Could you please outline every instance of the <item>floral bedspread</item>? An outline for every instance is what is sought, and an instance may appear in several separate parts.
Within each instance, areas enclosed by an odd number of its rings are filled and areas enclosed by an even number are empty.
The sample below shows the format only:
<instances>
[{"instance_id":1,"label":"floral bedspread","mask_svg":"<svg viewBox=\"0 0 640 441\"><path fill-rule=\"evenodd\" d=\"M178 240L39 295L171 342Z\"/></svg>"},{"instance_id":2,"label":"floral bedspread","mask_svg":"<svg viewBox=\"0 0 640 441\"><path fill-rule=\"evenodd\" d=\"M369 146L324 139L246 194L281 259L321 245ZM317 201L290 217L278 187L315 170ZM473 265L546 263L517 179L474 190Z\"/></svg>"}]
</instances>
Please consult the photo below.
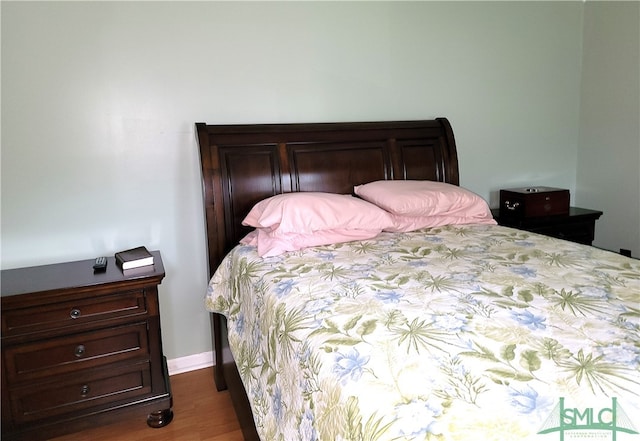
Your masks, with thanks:
<instances>
[{"instance_id":1,"label":"floral bedspread","mask_svg":"<svg viewBox=\"0 0 640 441\"><path fill-rule=\"evenodd\" d=\"M500 226L468 225L436 228L401 234L385 233L372 240L318 247L271 258L259 258L252 246L238 246L226 257L211 281L205 301L207 310L224 314L228 319L230 345L252 406L257 429L263 441L332 440L528 440L597 439L640 440L640 261L605 251Z\"/></svg>"}]
</instances>

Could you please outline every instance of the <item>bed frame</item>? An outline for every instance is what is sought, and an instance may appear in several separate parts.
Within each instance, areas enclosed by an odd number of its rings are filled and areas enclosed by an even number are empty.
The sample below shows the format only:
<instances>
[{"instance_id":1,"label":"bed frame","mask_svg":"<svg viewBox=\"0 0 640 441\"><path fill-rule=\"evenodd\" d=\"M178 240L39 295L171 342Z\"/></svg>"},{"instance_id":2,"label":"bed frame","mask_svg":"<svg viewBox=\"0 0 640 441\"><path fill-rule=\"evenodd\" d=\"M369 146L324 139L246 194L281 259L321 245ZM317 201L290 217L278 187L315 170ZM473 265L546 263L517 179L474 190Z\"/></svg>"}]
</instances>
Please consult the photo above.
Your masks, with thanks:
<instances>
[{"instance_id":1,"label":"bed frame","mask_svg":"<svg viewBox=\"0 0 640 441\"><path fill-rule=\"evenodd\" d=\"M223 258L251 228L243 227L241 222L254 204L263 199L280 193L310 191L352 194L354 186L377 180L406 179L439 181L459 185L458 162L453 132L447 118L438 118L433 120L380 122L292 124L226 125L211 125L196 123L202 171L208 256L209 277L213 274ZM222 315L213 313L210 319L215 362L214 379L218 390L229 389L245 440L259 440L248 400L228 345L225 319Z\"/></svg>"}]
</instances>

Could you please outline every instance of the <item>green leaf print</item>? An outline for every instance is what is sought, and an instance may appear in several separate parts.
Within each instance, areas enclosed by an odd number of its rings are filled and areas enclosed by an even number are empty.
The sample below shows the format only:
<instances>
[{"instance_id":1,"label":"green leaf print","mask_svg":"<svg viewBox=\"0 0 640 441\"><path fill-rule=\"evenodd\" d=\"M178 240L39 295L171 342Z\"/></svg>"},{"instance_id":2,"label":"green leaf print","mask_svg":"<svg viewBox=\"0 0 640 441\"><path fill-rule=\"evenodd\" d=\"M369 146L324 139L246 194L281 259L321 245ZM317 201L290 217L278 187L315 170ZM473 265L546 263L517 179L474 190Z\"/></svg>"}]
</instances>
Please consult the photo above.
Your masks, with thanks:
<instances>
[{"instance_id":1,"label":"green leaf print","mask_svg":"<svg viewBox=\"0 0 640 441\"><path fill-rule=\"evenodd\" d=\"M310 336L325 334L331 335L324 341L325 344L339 346L345 345L352 346L364 341L364 336L372 333L376 328L377 324L377 320L373 319L364 321L357 326L364 315L359 314L354 316L345 323L341 330L335 322L325 318L324 325L311 332ZM335 349L326 346L322 348L327 352L331 352ZM352 334L354 329L356 329L357 336Z\"/></svg>"},{"instance_id":2,"label":"green leaf print","mask_svg":"<svg viewBox=\"0 0 640 441\"><path fill-rule=\"evenodd\" d=\"M523 301L527 303L528 303L532 302L534 298L533 296L529 290L522 290L518 292L518 298Z\"/></svg>"},{"instance_id":3,"label":"green leaf print","mask_svg":"<svg viewBox=\"0 0 640 441\"><path fill-rule=\"evenodd\" d=\"M350 269L345 267L337 266L331 263L326 263L318 266L318 271L320 274L322 279L327 280L348 279L350 274Z\"/></svg>"},{"instance_id":4,"label":"green leaf print","mask_svg":"<svg viewBox=\"0 0 640 441\"><path fill-rule=\"evenodd\" d=\"M350 396L347 400L346 407L346 413L345 417L346 421L345 434L345 439L352 441L362 441L362 418L359 409L359 402L356 397Z\"/></svg>"},{"instance_id":5,"label":"green leaf print","mask_svg":"<svg viewBox=\"0 0 640 441\"><path fill-rule=\"evenodd\" d=\"M432 253L432 249L423 247L417 246L410 249L406 249L404 248L399 250L398 256L401 261L407 261L418 260L422 259Z\"/></svg>"},{"instance_id":6,"label":"green leaf print","mask_svg":"<svg viewBox=\"0 0 640 441\"><path fill-rule=\"evenodd\" d=\"M579 314L585 316L589 313L599 313L607 311L607 305L600 299L582 295L578 292L568 291L563 288L561 291L554 291L555 296L552 298L552 302L555 306L559 307L564 311L570 311L575 317Z\"/></svg>"},{"instance_id":7,"label":"green leaf print","mask_svg":"<svg viewBox=\"0 0 640 441\"><path fill-rule=\"evenodd\" d=\"M443 257L448 260L456 260L460 259L466 254L464 250L456 248L452 248L446 247L442 252Z\"/></svg>"},{"instance_id":8,"label":"green leaf print","mask_svg":"<svg viewBox=\"0 0 640 441\"><path fill-rule=\"evenodd\" d=\"M541 361L537 354L537 352L532 350L526 350L521 353L520 359L520 365L526 369L530 372L532 372L540 369L541 365Z\"/></svg>"},{"instance_id":9,"label":"green leaf print","mask_svg":"<svg viewBox=\"0 0 640 441\"><path fill-rule=\"evenodd\" d=\"M212 302L213 304L213 309L217 310L218 311L224 311L228 310L229 306L230 306L228 301L223 297L225 296L219 296L214 299L216 300ZM207 301L210 301L209 297L208 299L207 297Z\"/></svg>"},{"instance_id":10,"label":"green leaf print","mask_svg":"<svg viewBox=\"0 0 640 441\"><path fill-rule=\"evenodd\" d=\"M362 315L357 315L355 316L345 323L344 328L345 331L348 331L354 328L359 320L362 318Z\"/></svg>"},{"instance_id":11,"label":"green leaf print","mask_svg":"<svg viewBox=\"0 0 640 441\"><path fill-rule=\"evenodd\" d=\"M377 418L377 412L374 412L369 418L366 422L362 438L363 441L378 441L386 438L383 438L385 434L392 425L394 421L392 420L387 423L384 423L384 417Z\"/></svg>"},{"instance_id":12,"label":"green leaf print","mask_svg":"<svg viewBox=\"0 0 640 441\"><path fill-rule=\"evenodd\" d=\"M503 296L508 297L512 297L513 295L514 287L512 286L506 286L502 289L501 294Z\"/></svg>"},{"instance_id":13,"label":"green leaf print","mask_svg":"<svg viewBox=\"0 0 640 441\"><path fill-rule=\"evenodd\" d=\"M432 292L439 291L437 292L455 291L459 284L448 276L434 276L426 272L424 272L417 277L418 280L423 283L425 287L429 289Z\"/></svg>"},{"instance_id":14,"label":"green leaf print","mask_svg":"<svg viewBox=\"0 0 640 441\"><path fill-rule=\"evenodd\" d=\"M432 322L415 318L409 323L405 323L403 327L393 328L392 332L399 336L398 341L399 345L407 344L407 354L413 349L419 354L422 349L431 347L440 349L437 343L445 341L449 334L446 330L435 328Z\"/></svg>"},{"instance_id":15,"label":"green leaf print","mask_svg":"<svg viewBox=\"0 0 640 441\"><path fill-rule=\"evenodd\" d=\"M594 394L597 389L604 393L611 391L629 391L619 382L630 382L638 384L637 376L637 372L616 365L603 360L603 355L595 357L592 353L585 355L581 348L577 355L558 364L573 375L578 385L582 385L583 380Z\"/></svg>"},{"instance_id":16,"label":"green leaf print","mask_svg":"<svg viewBox=\"0 0 640 441\"><path fill-rule=\"evenodd\" d=\"M334 338L330 338L325 341L326 344L329 344L339 346L345 345L348 346L353 346L357 344L362 342L363 341L359 338L347 336L339 336Z\"/></svg>"},{"instance_id":17,"label":"green leaf print","mask_svg":"<svg viewBox=\"0 0 640 441\"><path fill-rule=\"evenodd\" d=\"M372 319L364 322L361 324L357 331L362 338L366 335L372 334L375 330L377 326L377 320Z\"/></svg>"},{"instance_id":18,"label":"green leaf print","mask_svg":"<svg viewBox=\"0 0 640 441\"><path fill-rule=\"evenodd\" d=\"M500 361L491 350L479 344L475 343L475 345L478 349L477 350L461 352L460 355L471 356L471 357L483 359L498 362Z\"/></svg>"},{"instance_id":19,"label":"green leaf print","mask_svg":"<svg viewBox=\"0 0 640 441\"><path fill-rule=\"evenodd\" d=\"M358 241L350 243L350 248L354 253L361 254L374 254L379 253L382 251L386 251L385 249L375 242L365 241Z\"/></svg>"},{"instance_id":20,"label":"green leaf print","mask_svg":"<svg viewBox=\"0 0 640 441\"><path fill-rule=\"evenodd\" d=\"M567 349L562 346L557 340L550 338L544 337L540 345L539 353L545 358L554 361L557 365L560 361L568 359L571 355L571 352Z\"/></svg>"},{"instance_id":21,"label":"green leaf print","mask_svg":"<svg viewBox=\"0 0 640 441\"><path fill-rule=\"evenodd\" d=\"M504 286L500 293L483 287L480 291L473 292L472 295L481 295L496 299L492 303L507 309L512 308L526 308L529 306L526 300L526 296L521 296L519 295L514 298L514 286Z\"/></svg>"},{"instance_id":22,"label":"green leaf print","mask_svg":"<svg viewBox=\"0 0 640 441\"><path fill-rule=\"evenodd\" d=\"M384 422L384 417L377 418L377 412L374 412L368 419L364 426L362 424L362 416L360 412L360 407L358 397L351 396L347 399L345 412L346 424L346 431L344 439L351 441L377 441L381 440L392 424L393 420L387 423Z\"/></svg>"},{"instance_id":23,"label":"green leaf print","mask_svg":"<svg viewBox=\"0 0 640 441\"><path fill-rule=\"evenodd\" d=\"M293 349L293 343L300 343L300 339L294 335L298 331L307 328L306 322L307 320L307 316L303 309L299 308L288 311L285 311L285 306L281 304L277 306L275 321L275 330L280 349L285 351L289 351Z\"/></svg>"},{"instance_id":24,"label":"green leaf print","mask_svg":"<svg viewBox=\"0 0 640 441\"><path fill-rule=\"evenodd\" d=\"M238 284L244 288L250 287L253 279L257 277L262 268L262 263L257 261L253 261L249 262L246 257L244 257L238 261L238 267L236 270L236 277Z\"/></svg>"},{"instance_id":25,"label":"green leaf print","mask_svg":"<svg viewBox=\"0 0 640 441\"><path fill-rule=\"evenodd\" d=\"M455 401L455 399L460 399L471 404L475 404L478 397L486 388L486 385L482 383L481 378L474 375L464 367L461 360L457 357L453 358L449 358L447 363L443 363L439 368L446 376L449 387L435 391L437 395L449 402Z\"/></svg>"},{"instance_id":26,"label":"green leaf print","mask_svg":"<svg viewBox=\"0 0 640 441\"><path fill-rule=\"evenodd\" d=\"M504 360L511 361L515 359L515 350L516 346L515 344L511 344L503 347L501 351L501 356Z\"/></svg>"},{"instance_id":27,"label":"green leaf print","mask_svg":"<svg viewBox=\"0 0 640 441\"><path fill-rule=\"evenodd\" d=\"M237 357L237 363L239 372L243 378L255 377L253 370L258 368L262 366L262 363L260 363L259 350L257 347L253 347L244 343L243 342L240 352Z\"/></svg>"},{"instance_id":28,"label":"green leaf print","mask_svg":"<svg viewBox=\"0 0 640 441\"><path fill-rule=\"evenodd\" d=\"M534 377L531 375L517 371L499 368L493 368L486 371L499 377L506 379L510 379L524 382L531 381Z\"/></svg>"}]
</instances>

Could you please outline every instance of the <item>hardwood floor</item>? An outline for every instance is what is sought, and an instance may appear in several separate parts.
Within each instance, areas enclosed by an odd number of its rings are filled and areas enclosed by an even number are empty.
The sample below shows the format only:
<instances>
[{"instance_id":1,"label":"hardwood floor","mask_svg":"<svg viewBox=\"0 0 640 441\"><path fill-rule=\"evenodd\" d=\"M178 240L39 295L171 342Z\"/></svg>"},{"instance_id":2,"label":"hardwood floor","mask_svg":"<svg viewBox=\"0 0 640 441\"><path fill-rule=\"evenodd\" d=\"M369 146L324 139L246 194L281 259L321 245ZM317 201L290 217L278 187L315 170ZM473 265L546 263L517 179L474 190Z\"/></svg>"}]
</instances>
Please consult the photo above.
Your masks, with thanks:
<instances>
[{"instance_id":1,"label":"hardwood floor","mask_svg":"<svg viewBox=\"0 0 640 441\"><path fill-rule=\"evenodd\" d=\"M233 409L228 391L217 392L214 386L212 368L208 368L181 374L170 376L173 396L173 405L174 417L172 422L163 428L155 429L148 427L144 418L132 418L116 423L60 437L54 438L55 441L166 441L170 440L199 441L242 441L243 437Z\"/></svg>"}]
</instances>

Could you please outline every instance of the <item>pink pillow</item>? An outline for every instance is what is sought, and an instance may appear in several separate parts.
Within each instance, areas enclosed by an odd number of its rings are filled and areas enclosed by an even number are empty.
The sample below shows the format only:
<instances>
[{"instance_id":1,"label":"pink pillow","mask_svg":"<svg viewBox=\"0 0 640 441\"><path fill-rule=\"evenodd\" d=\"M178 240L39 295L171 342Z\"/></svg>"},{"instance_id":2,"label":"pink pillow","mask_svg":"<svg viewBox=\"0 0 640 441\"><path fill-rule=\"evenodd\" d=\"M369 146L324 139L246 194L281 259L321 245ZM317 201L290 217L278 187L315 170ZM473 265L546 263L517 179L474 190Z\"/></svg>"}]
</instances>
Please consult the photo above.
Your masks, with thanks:
<instances>
[{"instance_id":1,"label":"pink pillow","mask_svg":"<svg viewBox=\"0 0 640 441\"><path fill-rule=\"evenodd\" d=\"M317 231L343 228L350 229L358 229L381 230L392 223L388 213L372 204L349 195L314 192L296 192L276 195L258 202L252 209L243 221L243 225L259 228L270 228L273 232L286 233L312 233Z\"/></svg>"},{"instance_id":2,"label":"pink pillow","mask_svg":"<svg viewBox=\"0 0 640 441\"><path fill-rule=\"evenodd\" d=\"M276 256L290 251L294 251L310 247L360 240L370 239L378 235L380 231L353 229L340 229L317 231L311 234L286 233L274 234L266 228L258 228L240 240L240 243L257 247L258 256L267 257Z\"/></svg>"},{"instance_id":3,"label":"pink pillow","mask_svg":"<svg viewBox=\"0 0 640 441\"><path fill-rule=\"evenodd\" d=\"M493 225L497 224L489 212L489 216L454 216L440 215L420 217L397 215L392 215L394 221L394 225L385 229L385 231L394 232L408 232L424 228L428 228L449 225L480 224L489 224Z\"/></svg>"},{"instance_id":4,"label":"pink pillow","mask_svg":"<svg viewBox=\"0 0 640 441\"><path fill-rule=\"evenodd\" d=\"M354 187L354 192L359 196L368 201L373 203L389 212L393 215L394 227L384 229L390 231L411 231L417 229L452 224L468 224L473 223L496 224L486 201L476 194L463 188L450 184L440 182L407 180L389 180L387 181L378 181Z\"/></svg>"},{"instance_id":5,"label":"pink pillow","mask_svg":"<svg viewBox=\"0 0 640 441\"><path fill-rule=\"evenodd\" d=\"M305 247L372 238L379 234L382 230L393 226L393 221L389 213L370 203L349 195L313 192L295 192L277 195L258 202L243 221L243 225L251 226L257 229L257 234L250 233L252 244L258 246L258 253L262 256L279 254L286 251L294 251Z\"/></svg>"}]
</instances>

